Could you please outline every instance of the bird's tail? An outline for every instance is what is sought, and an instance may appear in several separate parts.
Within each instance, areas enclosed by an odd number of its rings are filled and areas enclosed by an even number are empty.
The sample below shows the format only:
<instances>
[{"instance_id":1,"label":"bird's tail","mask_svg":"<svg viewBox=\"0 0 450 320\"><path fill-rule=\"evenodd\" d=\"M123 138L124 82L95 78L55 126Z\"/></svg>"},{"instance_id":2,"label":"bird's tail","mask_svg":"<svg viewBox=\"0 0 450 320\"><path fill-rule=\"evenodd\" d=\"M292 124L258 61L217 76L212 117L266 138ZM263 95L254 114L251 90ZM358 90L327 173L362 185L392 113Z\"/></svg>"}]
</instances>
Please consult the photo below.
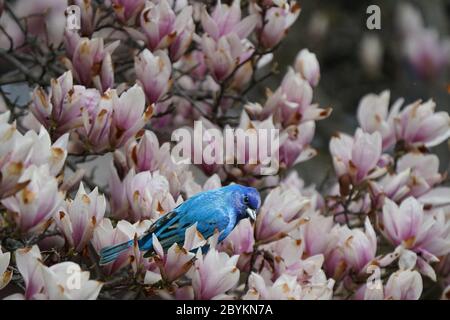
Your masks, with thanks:
<instances>
[{"instance_id":1,"label":"bird's tail","mask_svg":"<svg viewBox=\"0 0 450 320\"><path fill-rule=\"evenodd\" d=\"M134 240L130 240L125 242L118 244L106 247L101 249L100 254L100 260L99 264L101 265L105 265L110 263L117 259L118 256L122 253L126 251L131 247L133 246Z\"/></svg>"}]
</instances>

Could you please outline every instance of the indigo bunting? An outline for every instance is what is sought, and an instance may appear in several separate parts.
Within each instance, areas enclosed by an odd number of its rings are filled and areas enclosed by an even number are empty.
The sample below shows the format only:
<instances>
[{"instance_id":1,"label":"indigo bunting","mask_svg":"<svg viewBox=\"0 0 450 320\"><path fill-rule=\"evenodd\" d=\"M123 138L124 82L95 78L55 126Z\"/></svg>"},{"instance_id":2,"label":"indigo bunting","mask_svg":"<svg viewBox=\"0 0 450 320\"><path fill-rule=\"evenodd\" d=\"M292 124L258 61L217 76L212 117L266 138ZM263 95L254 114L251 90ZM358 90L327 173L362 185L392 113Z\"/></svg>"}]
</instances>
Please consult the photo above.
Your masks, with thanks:
<instances>
[{"instance_id":1,"label":"indigo bunting","mask_svg":"<svg viewBox=\"0 0 450 320\"><path fill-rule=\"evenodd\" d=\"M257 211L261 203L259 192L254 188L235 184L218 188L218 189L198 193L181 204L172 211L166 214L153 223L143 236L138 239L137 243L140 250L146 252L145 256L150 256L153 252L152 235L155 234L165 251L172 245L176 243L183 246L185 235L185 231L191 226L197 223L197 229L202 235L206 239L212 236L217 228L220 233L218 240L220 242L228 236L240 220L247 217L255 220ZM100 265L108 264L113 261L121 254L134 245L134 239L123 243L103 248L100 252Z\"/></svg>"}]
</instances>

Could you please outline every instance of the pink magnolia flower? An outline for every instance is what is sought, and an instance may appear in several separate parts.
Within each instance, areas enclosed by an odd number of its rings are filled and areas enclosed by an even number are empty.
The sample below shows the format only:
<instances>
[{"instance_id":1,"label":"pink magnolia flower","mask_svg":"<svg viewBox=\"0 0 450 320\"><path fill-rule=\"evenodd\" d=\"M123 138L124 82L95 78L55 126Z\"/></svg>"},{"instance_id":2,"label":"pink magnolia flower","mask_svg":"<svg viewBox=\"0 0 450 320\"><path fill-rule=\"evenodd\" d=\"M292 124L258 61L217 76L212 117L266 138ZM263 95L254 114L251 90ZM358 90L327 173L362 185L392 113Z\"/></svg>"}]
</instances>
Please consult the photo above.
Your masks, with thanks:
<instances>
[{"instance_id":1,"label":"pink magnolia flower","mask_svg":"<svg viewBox=\"0 0 450 320\"><path fill-rule=\"evenodd\" d=\"M15 251L15 257L17 268L23 278L25 287L25 292L22 294L20 293L9 296L5 299L14 300L22 300L43 299L47 298L44 292L44 280L42 276L42 271L40 265L42 258L40 251L37 245L31 247L23 248Z\"/></svg>"},{"instance_id":2,"label":"pink magnolia flower","mask_svg":"<svg viewBox=\"0 0 450 320\"><path fill-rule=\"evenodd\" d=\"M144 89L148 102L152 103L156 102L167 93L171 84L170 76L171 77L172 68L168 55L163 51L157 51L153 53L146 49L142 53L135 58L135 70L138 81Z\"/></svg>"},{"instance_id":3,"label":"pink magnolia flower","mask_svg":"<svg viewBox=\"0 0 450 320\"><path fill-rule=\"evenodd\" d=\"M319 254L324 254L329 246L330 238L330 233L334 224L333 217L329 216L327 217L320 214L320 213L316 211L312 213L303 215L308 218L307 219L306 223L302 225L301 230L302 234L302 238L304 242L304 251L307 256L313 256Z\"/></svg>"},{"instance_id":4,"label":"pink magnolia flower","mask_svg":"<svg viewBox=\"0 0 450 320\"><path fill-rule=\"evenodd\" d=\"M444 213L441 211L436 211L432 213L424 213L422 205L413 197L410 197L405 200L399 206L386 197L381 218L381 229L388 240L395 245L400 245L422 255L417 260L424 259L430 261L438 261L438 257L443 256L450 252L450 222L446 222Z\"/></svg>"},{"instance_id":5,"label":"pink magnolia flower","mask_svg":"<svg viewBox=\"0 0 450 320\"><path fill-rule=\"evenodd\" d=\"M160 151L160 147L159 143L158 138L154 132L149 130L145 130L144 134L138 142L134 140L127 144L127 150L126 154L127 158L127 163L130 168L134 168L138 172L147 171L147 170L152 172L157 170L159 166L159 160L158 156Z\"/></svg>"},{"instance_id":6,"label":"pink magnolia flower","mask_svg":"<svg viewBox=\"0 0 450 320\"><path fill-rule=\"evenodd\" d=\"M357 273L365 273L366 272L365 268L375 257L377 246L377 240L375 232L368 218L365 219L365 231L358 228L354 229L350 229L345 225L337 225L331 230L329 244L326 254L326 268L328 273L334 278L339 278L350 269Z\"/></svg>"},{"instance_id":7,"label":"pink magnolia flower","mask_svg":"<svg viewBox=\"0 0 450 320\"><path fill-rule=\"evenodd\" d=\"M11 256L10 252L7 252L3 253L0 247L0 290L7 286L11 279L13 275L13 271L7 270L10 262L10 258Z\"/></svg>"},{"instance_id":8,"label":"pink magnolia flower","mask_svg":"<svg viewBox=\"0 0 450 320\"><path fill-rule=\"evenodd\" d=\"M236 33L240 39L246 38L254 29L259 19L256 14L252 14L241 20L241 7L240 0L234 0L231 5L223 4L219 0L211 15L209 15L205 6L203 6L203 10L201 14L201 21L203 29L216 41L221 37L231 33Z\"/></svg>"},{"instance_id":9,"label":"pink magnolia flower","mask_svg":"<svg viewBox=\"0 0 450 320\"><path fill-rule=\"evenodd\" d=\"M95 151L100 152L113 148L117 148L125 145L127 141L139 132L152 115L153 110L152 106L145 108L145 96L143 90L137 85L135 85L123 93L119 97L116 90L112 89L107 90L101 98L99 103L94 110L82 110L83 122L83 127L77 130L81 139L85 144L87 148Z\"/></svg>"},{"instance_id":10,"label":"pink magnolia flower","mask_svg":"<svg viewBox=\"0 0 450 320\"><path fill-rule=\"evenodd\" d=\"M317 86L320 79L320 67L319 63L315 54L310 52L308 49L302 49L298 54L295 61L294 66L295 71L301 75L304 79L308 81L311 86Z\"/></svg>"},{"instance_id":11,"label":"pink magnolia flower","mask_svg":"<svg viewBox=\"0 0 450 320\"><path fill-rule=\"evenodd\" d=\"M278 277L275 282L265 279L260 275L254 272L252 272L249 279L249 289L242 299L247 300L328 300L332 297L334 281L330 281L329 283L315 284L310 286L306 285L302 286L297 280L295 276L284 274Z\"/></svg>"},{"instance_id":12,"label":"pink magnolia flower","mask_svg":"<svg viewBox=\"0 0 450 320\"><path fill-rule=\"evenodd\" d=\"M301 216L302 211L310 205L310 200L302 195L297 189L282 187L277 187L269 193L264 202L257 217L255 224L255 239L257 243L267 243L281 239L297 226L304 222Z\"/></svg>"},{"instance_id":13,"label":"pink magnolia flower","mask_svg":"<svg viewBox=\"0 0 450 320\"><path fill-rule=\"evenodd\" d=\"M147 218L155 219L172 210L176 205L174 200L169 190L169 184L166 178L156 172L152 174L150 172L146 171L135 174L133 170L131 170L124 180L124 187L130 209L129 216L133 221L138 221Z\"/></svg>"},{"instance_id":14,"label":"pink magnolia flower","mask_svg":"<svg viewBox=\"0 0 450 320\"><path fill-rule=\"evenodd\" d=\"M54 218L58 227L63 234L70 247L74 247L78 251L82 251L90 241L92 237L94 228L103 218L106 207L105 197L103 195L99 195L96 187L90 194L86 194L83 184L81 183L74 200L67 200L65 204L55 216Z\"/></svg>"},{"instance_id":15,"label":"pink magnolia flower","mask_svg":"<svg viewBox=\"0 0 450 320\"><path fill-rule=\"evenodd\" d=\"M260 275L254 272L252 272L249 278L249 289L243 298L245 300L300 300L302 291L301 285L297 282L297 278L293 276L285 275L280 276L273 284L267 281Z\"/></svg>"},{"instance_id":16,"label":"pink magnolia flower","mask_svg":"<svg viewBox=\"0 0 450 320\"><path fill-rule=\"evenodd\" d=\"M37 120L48 129L54 129L57 134L62 134L72 129L79 127L83 124L81 115L83 109L94 109L100 99L100 93L95 89L87 89L83 86L73 85L72 73L69 70L57 79L52 79L50 93L47 95L41 87L37 87L33 92L32 103L30 108Z\"/></svg>"},{"instance_id":17,"label":"pink magnolia flower","mask_svg":"<svg viewBox=\"0 0 450 320\"><path fill-rule=\"evenodd\" d=\"M424 103L417 101L407 106L399 113L398 118L395 123L395 128L397 139L402 140L408 145L415 146L425 145L427 147L435 146L446 140L450 137L450 117L448 112L443 111L439 112L435 112L436 105L434 101L430 100Z\"/></svg>"},{"instance_id":18,"label":"pink magnolia flower","mask_svg":"<svg viewBox=\"0 0 450 320\"><path fill-rule=\"evenodd\" d=\"M27 180L22 179L20 183L19 180L26 169L32 165L41 166L47 164L49 172L53 177L59 174L64 164L67 154L67 149L68 135L61 136L52 146L50 138L46 130L42 127L38 135L33 129L29 131L24 135L17 131L15 123L11 124L8 123L9 115L9 111L0 115L0 199L7 197L12 195L26 185Z\"/></svg>"},{"instance_id":19,"label":"pink magnolia flower","mask_svg":"<svg viewBox=\"0 0 450 320\"><path fill-rule=\"evenodd\" d=\"M89 87L94 86L100 91L105 92L108 88L112 88L114 84L114 77L113 66L111 56L113 52L119 44L119 40L114 42L105 47L103 38L95 38L91 39L87 38L80 38L75 48L71 61L67 59L64 62L72 72L76 80L83 85Z\"/></svg>"},{"instance_id":20,"label":"pink magnolia flower","mask_svg":"<svg viewBox=\"0 0 450 320\"><path fill-rule=\"evenodd\" d=\"M257 26L257 29L261 43L265 48L272 48L279 44L282 39L286 36L288 30L297 19L300 13L301 9L297 2L293 1L289 3L286 1L276 1L274 6L270 7L261 19L263 22ZM254 2L252 2L253 6L250 8L254 11L258 12L262 9Z\"/></svg>"},{"instance_id":21,"label":"pink magnolia flower","mask_svg":"<svg viewBox=\"0 0 450 320\"><path fill-rule=\"evenodd\" d=\"M229 77L236 68L249 61L254 49L250 46L246 45L238 36L236 33L231 33L216 40L205 34L202 38L202 49L205 56L205 62L213 78L219 83Z\"/></svg>"},{"instance_id":22,"label":"pink magnolia flower","mask_svg":"<svg viewBox=\"0 0 450 320\"><path fill-rule=\"evenodd\" d=\"M315 121L308 121L298 124L300 125L292 125L286 128L288 138L281 146L279 150L280 156L280 163L284 165L287 169L288 168L295 165L298 163L309 160L317 154L317 151L310 146L310 144L314 138L315 126Z\"/></svg>"},{"instance_id":23,"label":"pink magnolia flower","mask_svg":"<svg viewBox=\"0 0 450 320\"><path fill-rule=\"evenodd\" d=\"M396 171L400 173L409 171L409 178L406 184L409 190L409 195L416 197L418 197L424 194L434 186L438 184L444 179L445 179L443 175L439 173L439 159L436 155L430 154L412 153L408 153L400 158L397 163Z\"/></svg>"},{"instance_id":24,"label":"pink magnolia flower","mask_svg":"<svg viewBox=\"0 0 450 320\"><path fill-rule=\"evenodd\" d=\"M48 267L40 263L39 264L42 272L44 287L49 300L95 300L100 292L103 285L101 282L94 280L89 280L90 274L88 271L82 271L79 265L70 261L59 263Z\"/></svg>"},{"instance_id":25,"label":"pink magnolia flower","mask_svg":"<svg viewBox=\"0 0 450 320\"><path fill-rule=\"evenodd\" d=\"M161 0L156 4L148 2L146 7L142 12L140 19L141 26L148 48L152 51L159 49L164 49L168 48L170 58L174 61L178 60L186 51L191 43L195 28L192 16L193 11L192 6L185 6L177 16L171 8L167 0ZM137 34L131 30L131 34Z\"/></svg>"},{"instance_id":26,"label":"pink magnolia flower","mask_svg":"<svg viewBox=\"0 0 450 320\"><path fill-rule=\"evenodd\" d=\"M39 248L36 246L16 250L15 255L17 267L23 278L26 290L24 294L14 294L5 298L11 300L17 300L48 299L52 300L69 299L77 300L84 299L96 299L103 284L97 281L89 280L89 272L82 272L80 266L73 262L64 262L48 267L42 263L42 257Z\"/></svg>"},{"instance_id":27,"label":"pink magnolia flower","mask_svg":"<svg viewBox=\"0 0 450 320\"><path fill-rule=\"evenodd\" d=\"M295 72L291 67L284 77L280 87L273 93L270 93L267 100L262 113L265 118L274 113L274 122L280 122L285 126L311 120L320 120L328 117L331 112L330 108L326 109L322 109L317 106L312 104L312 89L308 82L302 78L300 74Z\"/></svg>"},{"instance_id":28,"label":"pink magnolia flower","mask_svg":"<svg viewBox=\"0 0 450 320\"><path fill-rule=\"evenodd\" d=\"M420 274L416 271L406 270L399 270L391 275L388 280L384 289L384 293L385 299L400 300L418 300L422 293L423 287L422 278Z\"/></svg>"},{"instance_id":29,"label":"pink magnolia flower","mask_svg":"<svg viewBox=\"0 0 450 320\"><path fill-rule=\"evenodd\" d=\"M24 173L19 180L19 183L29 181L29 183L14 196L2 200L2 204L13 214L17 224L22 232L31 233L38 233L43 231L51 221L51 217L55 214L64 199L63 195L58 189L58 183L56 179L50 175L48 164L38 167L32 164Z\"/></svg>"},{"instance_id":30,"label":"pink magnolia flower","mask_svg":"<svg viewBox=\"0 0 450 320\"><path fill-rule=\"evenodd\" d=\"M238 224L233 230L221 243L218 248L220 251L224 251L231 256L234 255L239 255L239 259L237 265L240 270L244 270L248 268L248 263L250 262L251 254L255 248L253 248L254 242L253 227L249 219L242 219Z\"/></svg>"},{"instance_id":31,"label":"pink magnolia flower","mask_svg":"<svg viewBox=\"0 0 450 320\"><path fill-rule=\"evenodd\" d=\"M223 299L227 297L226 292L235 287L238 282L240 273L236 265L239 256L237 255L230 257L224 252L218 252L215 248L211 248L204 256L199 249L197 253L194 265L188 275L192 280L192 285L195 299L200 300L219 299Z\"/></svg>"},{"instance_id":32,"label":"pink magnolia flower","mask_svg":"<svg viewBox=\"0 0 450 320\"><path fill-rule=\"evenodd\" d=\"M135 19L145 6L145 0L112 0L112 5L118 20L124 23Z\"/></svg>"},{"instance_id":33,"label":"pink magnolia flower","mask_svg":"<svg viewBox=\"0 0 450 320\"><path fill-rule=\"evenodd\" d=\"M431 154L413 153L408 153L397 160L396 171L387 174L378 181L370 181L371 189L373 195L378 206L382 206L384 196L396 202L399 202L409 196L420 197L425 196L434 190L432 188L443 181L444 175L439 173L439 158L435 155ZM432 199L431 206L435 200L444 204L438 199Z\"/></svg>"},{"instance_id":34,"label":"pink magnolia flower","mask_svg":"<svg viewBox=\"0 0 450 320\"><path fill-rule=\"evenodd\" d=\"M66 18L64 14L68 4L68 0L52 0L34 1L30 2L21 0L14 3L12 10L17 18L22 21L26 21L26 26L25 28L31 36L36 36L47 45L52 48L57 48L62 41L66 22ZM22 43L16 42L19 46ZM21 30L21 36L24 36Z\"/></svg>"},{"instance_id":35,"label":"pink magnolia flower","mask_svg":"<svg viewBox=\"0 0 450 320\"><path fill-rule=\"evenodd\" d=\"M378 132L381 134L383 142L383 151L389 148L396 143L395 127L394 126L396 117L403 102L403 99L398 99L393 105L388 113L390 93L387 89L378 95L372 94L365 95L361 100L358 107L357 114L359 124L364 131L369 133Z\"/></svg>"},{"instance_id":36,"label":"pink magnolia flower","mask_svg":"<svg viewBox=\"0 0 450 320\"><path fill-rule=\"evenodd\" d=\"M165 253L160 243L155 235L153 235L153 241L152 241L155 252L157 256L154 259L160 270L162 278L169 283L177 279L183 275L187 273L193 264L194 253L190 252L189 248L184 247L186 246L181 246L176 243L171 246L167 251L167 253ZM191 226L186 232L186 238L188 233L191 232L197 233L196 227L192 228Z\"/></svg>"},{"instance_id":37,"label":"pink magnolia flower","mask_svg":"<svg viewBox=\"0 0 450 320\"><path fill-rule=\"evenodd\" d=\"M91 243L98 254L102 248L138 238L151 226L151 220L145 220L132 224L124 220L120 220L114 228L111 221L109 218L105 218L96 226ZM106 274L110 275L131 264L136 272L138 267L144 264L144 260L136 245L129 248L129 250L121 254L113 263L103 266L103 269Z\"/></svg>"},{"instance_id":38,"label":"pink magnolia flower","mask_svg":"<svg viewBox=\"0 0 450 320\"><path fill-rule=\"evenodd\" d=\"M427 79L438 76L441 72L450 62L450 39L440 39L437 30L424 28L408 35L404 40L403 47L406 58L420 77Z\"/></svg>"},{"instance_id":39,"label":"pink magnolia flower","mask_svg":"<svg viewBox=\"0 0 450 320\"><path fill-rule=\"evenodd\" d=\"M331 139L330 144L330 152L333 158L333 164L338 178L348 174L354 184L358 184L367 179L372 179L378 177L385 172L386 168L381 168L377 166L381 156L382 148L382 138L378 131L371 134L365 133L360 129L358 129L353 137L341 133Z\"/></svg>"}]
</instances>

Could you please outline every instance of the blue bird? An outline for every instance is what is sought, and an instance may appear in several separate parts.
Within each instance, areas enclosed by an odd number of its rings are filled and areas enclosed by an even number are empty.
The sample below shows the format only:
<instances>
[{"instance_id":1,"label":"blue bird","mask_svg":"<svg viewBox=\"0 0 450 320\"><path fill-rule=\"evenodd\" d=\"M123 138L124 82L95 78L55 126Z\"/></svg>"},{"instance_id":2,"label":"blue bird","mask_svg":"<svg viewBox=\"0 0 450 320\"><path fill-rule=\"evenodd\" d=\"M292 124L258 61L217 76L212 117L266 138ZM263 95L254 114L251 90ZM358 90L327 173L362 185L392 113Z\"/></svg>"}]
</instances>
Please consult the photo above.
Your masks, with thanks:
<instances>
[{"instance_id":1,"label":"blue bird","mask_svg":"<svg viewBox=\"0 0 450 320\"><path fill-rule=\"evenodd\" d=\"M218 240L220 242L228 236L241 219L248 217L255 221L257 211L261 203L259 192L254 188L236 184L232 184L218 189L198 193L181 204L172 211L166 214L153 223L143 236L140 237L137 241L140 251L146 252L145 256L150 256L153 252L152 235L155 234L165 251L175 243L183 246L185 235L185 231L191 226L197 223L197 229L202 235L206 239L212 236L217 228L220 233ZM113 262L120 254L124 252L134 244L134 239L123 243L103 248L100 252L100 266Z\"/></svg>"}]
</instances>

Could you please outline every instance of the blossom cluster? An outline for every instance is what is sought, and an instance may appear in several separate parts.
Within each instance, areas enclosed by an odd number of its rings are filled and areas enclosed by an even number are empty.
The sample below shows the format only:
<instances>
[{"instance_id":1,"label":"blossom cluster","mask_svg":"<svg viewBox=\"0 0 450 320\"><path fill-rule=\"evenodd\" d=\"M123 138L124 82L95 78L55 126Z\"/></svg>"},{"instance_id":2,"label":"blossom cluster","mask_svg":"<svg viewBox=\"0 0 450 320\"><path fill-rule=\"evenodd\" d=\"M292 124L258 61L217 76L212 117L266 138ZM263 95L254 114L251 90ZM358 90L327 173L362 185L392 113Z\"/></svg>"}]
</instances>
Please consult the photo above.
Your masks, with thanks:
<instances>
[{"instance_id":1,"label":"blossom cluster","mask_svg":"<svg viewBox=\"0 0 450 320\"><path fill-rule=\"evenodd\" d=\"M358 128L352 133L338 132L328 141L334 176L321 186L306 185L294 166L315 157L319 152L312 146L317 123L333 116L331 108L320 105L315 95L323 71L315 54L305 47L282 75L281 83L258 99L251 100L249 93L277 71L273 55L302 11L296 0L225 1L214 3L182 0L34 1L20 0L4 6L0 0L0 50L11 60L30 64L28 69L15 66L29 90L30 99L25 106L18 106L0 90L0 297L8 299L101 299L157 297L167 299L416 299L423 296L427 278L445 299L450 295L450 187L433 147L447 143L450 137L450 114L432 100L405 101L401 98L392 103L390 90L364 95L357 108ZM213 190L233 182L258 188L264 199L255 222L243 218L226 239L219 243L217 234L205 240L194 225L187 229L184 241L165 250L153 234L154 252L149 258L139 251L137 241L156 220L199 192ZM176 163L172 160L170 133L181 126L191 129L199 119L206 128L221 130L230 127L252 133L260 129L278 129L278 173L268 176L260 175L261 164ZM423 43L439 44L418 19L404 36L409 61L423 74L431 70L423 64L422 54L445 54ZM99 266L100 249L127 241L135 242L111 264ZM67 30L65 10L69 4L80 6L80 30ZM83 165L99 158L108 175L104 186ZM217 140L194 141L206 148L216 146ZM432 68L440 69L443 60Z\"/></svg>"}]
</instances>

